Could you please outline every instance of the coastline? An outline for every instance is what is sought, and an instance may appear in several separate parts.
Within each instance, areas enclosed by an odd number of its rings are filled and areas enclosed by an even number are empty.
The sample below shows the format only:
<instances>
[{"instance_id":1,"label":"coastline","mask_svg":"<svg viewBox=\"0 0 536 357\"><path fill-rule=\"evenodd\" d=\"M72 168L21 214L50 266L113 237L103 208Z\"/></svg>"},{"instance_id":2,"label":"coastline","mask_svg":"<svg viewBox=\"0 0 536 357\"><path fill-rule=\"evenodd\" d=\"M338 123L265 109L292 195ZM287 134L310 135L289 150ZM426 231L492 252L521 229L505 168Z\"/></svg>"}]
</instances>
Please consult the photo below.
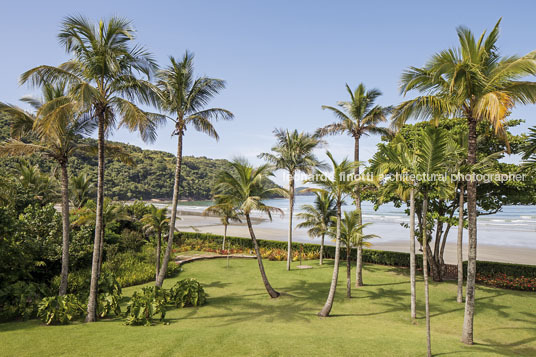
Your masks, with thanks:
<instances>
[{"instance_id":1,"label":"coastline","mask_svg":"<svg viewBox=\"0 0 536 357\"><path fill-rule=\"evenodd\" d=\"M478 260L521 264L536 265L536 249L516 246L478 244ZM176 226L178 230L188 232L210 233L222 235L224 230L218 217L203 216L198 212L185 210L182 206L178 211L178 215L181 219L177 221ZM258 239L282 241L287 241L287 231L274 225L271 228L270 223L267 219L256 218L253 221L255 232ZM382 241L381 239L373 241L371 249L405 252L409 252L409 238L405 239L401 239ZM455 234L450 235L451 241L446 243L444 260L447 264L456 264L456 251ZM234 223L228 226L228 236L232 236L248 238L250 237L247 225ZM320 243L320 239L312 239L306 235L305 231L296 229L294 232L294 242L299 243ZM464 238L464 260L467 260L467 242ZM326 238L326 244L330 245L335 244Z\"/></svg>"}]
</instances>

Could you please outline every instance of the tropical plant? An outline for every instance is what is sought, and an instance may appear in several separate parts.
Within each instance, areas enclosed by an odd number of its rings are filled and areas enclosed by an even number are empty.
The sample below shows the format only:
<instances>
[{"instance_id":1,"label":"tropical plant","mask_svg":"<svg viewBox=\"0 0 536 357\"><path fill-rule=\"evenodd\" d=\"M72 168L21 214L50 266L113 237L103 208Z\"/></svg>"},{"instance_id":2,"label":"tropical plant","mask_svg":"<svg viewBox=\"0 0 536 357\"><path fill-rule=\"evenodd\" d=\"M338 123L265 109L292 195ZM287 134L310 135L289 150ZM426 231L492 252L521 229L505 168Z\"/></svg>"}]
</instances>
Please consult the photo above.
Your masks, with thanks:
<instances>
[{"instance_id":1,"label":"tropical plant","mask_svg":"<svg viewBox=\"0 0 536 357\"><path fill-rule=\"evenodd\" d=\"M173 304L177 307L200 306L206 304L206 294L201 284L195 279L191 278L178 281L169 291L169 302Z\"/></svg>"},{"instance_id":2,"label":"tropical plant","mask_svg":"<svg viewBox=\"0 0 536 357\"><path fill-rule=\"evenodd\" d=\"M103 261L104 239L104 233L107 225L113 222L122 221L130 221L131 218L126 211L125 206L122 204L112 203L111 199L107 197L103 202L103 215L102 230L103 238L100 242L98 253L97 271L97 275L99 278ZM76 212L77 216L73 223L74 226L87 225L93 225L96 220L97 206L92 200L89 200L85 206Z\"/></svg>"},{"instance_id":3,"label":"tropical plant","mask_svg":"<svg viewBox=\"0 0 536 357\"><path fill-rule=\"evenodd\" d=\"M0 148L0 155L4 156L41 154L53 160L59 165L61 174L62 222L63 230L61 283L59 289L59 295L66 295L68 279L69 259L69 233L70 229L69 212L69 181L68 170L69 160L76 152L88 151L89 146L79 141L81 136L90 134L95 127L94 122L90 116L80 115L77 111L77 103L70 97L66 95L64 84L54 86L48 83L43 85L43 99L38 99L26 97L24 101L31 104L36 111L35 115L29 113L18 107L0 103L0 112L11 119L14 138L4 144ZM40 174L38 168L21 165L21 184L32 183L38 186L40 191L45 192L49 190L51 180ZM27 143L19 139L24 135L30 135L36 139L33 143Z\"/></svg>"},{"instance_id":4,"label":"tropical plant","mask_svg":"<svg viewBox=\"0 0 536 357\"><path fill-rule=\"evenodd\" d=\"M70 180L71 184L70 189L70 201L74 208L79 209L83 207L87 202L90 198L91 200L94 196L94 185L89 178L86 173L81 173L76 176L72 176Z\"/></svg>"},{"instance_id":5,"label":"tropical plant","mask_svg":"<svg viewBox=\"0 0 536 357\"><path fill-rule=\"evenodd\" d=\"M167 208L158 208L153 205L151 205L149 209L149 213L145 214L141 219L141 223L143 224L143 231L147 234L155 234L156 242L156 259L155 266L156 264L155 272L156 270L155 281L159 276L160 266L161 248L162 232L168 228L169 222L169 218L167 218Z\"/></svg>"},{"instance_id":6,"label":"tropical plant","mask_svg":"<svg viewBox=\"0 0 536 357\"><path fill-rule=\"evenodd\" d=\"M500 57L497 46L500 20L486 37L485 31L477 40L471 31L465 27L457 27L459 46L437 53L421 68L411 67L402 74L401 91L404 95L414 90L424 94L402 103L395 109L394 116L399 125L411 117L436 120L442 117L464 117L468 122L468 143L467 164L473 166L477 160L477 123L483 121L490 123L494 128L497 135L504 136L503 124L507 115L516 104L536 103L536 83L524 80L526 76L536 74L536 51L521 57L515 56ZM467 344L473 344L473 326L475 303L475 292L477 235L476 180L470 180L466 183L467 189L467 206L469 241L467 286L462 341Z\"/></svg>"},{"instance_id":7,"label":"tropical plant","mask_svg":"<svg viewBox=\"0 0 536 357\"><path fill-rule=\"evenodd\" d=\"M362 136L373 134L388 134L388 130L377 125L386 121L389 114L392 110L392 107L383 107L374 103L382 93L377 89L371 89L367 91L364 84L361 82L353 92L347 83L346 89L350 97L350 101L342 101L338 102L338 107L328 106L322 106L323 109L327 109L333 113L339 121L328 125L317 130L317 134L321 136L346 133L354 138L354 161L359 163L360 151L360 140ZM361 189L359 185L355 188L354 198L357 210L359 211L359 224L363 224L361 206ZM356 272L357 276L356 286L362 286L362 264L358 264ZM358 248L358 260L362 261L362 248ZM357 164L355 167L355 176L358 177L360 172L360 168Z\"/></svg>"},{"instance_id":8,"label":"tropical plant","mask_svg":"<svg viewBox=\"0 0 536 357\"><path fill-rule=\"evenodd\" d=\"M308 235L311 237L321 237L320 256L320 265L323 265L324 245L325 234L328 234L329 229L333 224L332 216L334 219L336 215L335 199L326 191L319 192L314 192L315 198L313 205L303 205L302 208L303 211L296 216L303 221L297 225L297 228L304 228L308 229Z\"/></svg>"},{"instance_id":9,"label":"tropical plant","mask_svg":"<svg viewBox=\"0 0 536 357\"><path fill-rule=\"evenodd\" d=\"M215 196L218 201L236 208L245 216L250 235L256 255L261 277L268 293L272 298L276 298L281 294L272 288L266 276L258 243L252 226L251 217L252 212L256 211L267 215L271 221L272 213L278 213L283 214L282 210L278 208L266 205L264 201L276 194L285 195L286 191L279 188L271 188L267 187L267 178L273 175L271 167L267 164L256 167L254 167L244 159L234 159L230 164L228 170L220 172L216 177Z\"/></svg>"},{"instance_id":10,"label":"tropical plant","mask_svg":"<svg viewBox=\"0 0 536 357\"><path fill-rule=\"evenodd\" d=\"M227 234L228 227L231 222L242 222L240 218L240 211L235 207L227 203L217 200L215 205L208 207L202 214L207 215L212 214L220 217L220 221L224 227L224 233L222 243L222 250L225 250L225 245Z\"/></svg>"},{"instance_id":11,"label":"tropical plant","mask_svg":"<svg viewBox=\"0 0 536 357\"><path fill-rule=\"evenodd\" d=\"M62 296L52 296L43 298L38 307L38 316L46 325L66 324L73 320L82 317L85 311L85 307L74 294L67 294Z\"/></svg>"},{"instance_id":12,"label":"tropical plant","mask_svg":"<svg viewBox=\"0 0 536 357\"><path fill-rule=\"evenodd\" d=\"M359 213L357 210L350 212L344 212L344 217L341 222L340 237L340 241L346 246L347 284L347 298L351 298L351 250L354 246L356 249L360 246L365 247L370 247L371 243L368 240L379 237L373 234L367 235L362 234L364 228L372 223L359 224ZM329 232L332 237L336 237L336 232L332 225ZM336 221L336 217L332 220Z\"/></svg>"},{"instance_id":13,"label":"tropical plant","mask_svg":"<svg viewBox=\"0 0 536 357\"><path fill-rule=\"evenodd\" d=\"M154 286L152 287L146 287L142 288L141 292L137 291L132 295L131 299L126 308L126 325L139 325L150 326L153 322L156 315L160 314L159 320L161 321L165 318L166 312L166 307L169 291L158 287Z\"/></svg>"},{"instance_id":14,"label":"tropical plant","mask_svg":"<svg viewBox=\"0 0 536 357\"><path fill-rule=\"evenodd\" d=\"M305 182L318 186L314 191L319 192L325 192L333 197L335 201L336 211L336 230L335 236L336 242L333 273L330 288L326 302L324 306L318 315L324 317L328 317L332 307L338 278L340 254L340 244L342 212L342 205L345 197L354 191L358 181L354 174L356 163L348 161L347 158L338 164L328 150L327 155L332 165L333 172L333 176L329 177L317 169L310 179Z\"/></svg>"},{"instance_id":15,"label":"tropical plant","mask_svg":"<svg viewBox=\"0 0 536 357\"><path fill-rule=\"evenodd\" d=\"M179 188L181 177L181 173L183 145L183 138L188 127L192 127L196 130L206 134L217 140L219 137L212 123L219 119L230 120L234 117L230 111L220 108L213 108L205 109L205 107L213 97L225 88L225 81L207 77L194 78L193 54L186 52L179 63L172 57L170 57L170 65L157 73L157 85L159 90L160 106L167 114L167 118L174 122L174 130L172 134L178 137L174 185L168 241L159 276L156 281L156 286L162 286L172 251L173 237L176 228L175 223L177 211L177 204L179 197Z\"/></svg>"},{"instance_id":16,"label":"tropical plant","mask_svg":"<svg viewBox=\"0 0 536 357\"><path fill-rule=\"evenodd\" d=\"M287 270L291 269L292 252L293 214L294 209L295 189L295 175L300 172L310 174L314 168L322 165L313 153L313 150L318 147L321 142L317 137L306 133L300 133L296 130L291 132L287 130L277 129L273 131L277 141L275 146L271 148L272 153L263 153L258 156L264 159L274 165L276 169L281 169L287 171L289 178L289 186L288 190L289 202L289 218L288 237L287 260Z\"/></svg>"},{"instance_id":17,"label":"tropical plant","mask_svg":"<svg viewBox=\"0 0 536 357\"><path fill-rule=\"evenodd\" d=\"M90 294L89 296L87 321L92 322L96 320L98 272L103 220L105 135L110 134L116 124L127 127L131 131L139 131L143 140L154 141L156 136L155 128L164 120L161 116L145 112L136 105L133 100L146 104L156 104L156 96L153 85L149 81L150 76L157 67L152 57L142 46L132 45L134 34L130 21L116 17L94 24L82 16L64 18L58 38L72 58L58 66L41 65L22 74L21 83L29 82L35 85L46 83L67 83L70 95L78 104L83 112L96 119L98 132L98 152L96 226L95 233ZM138 78L138 74L145 75L146 79Z\"/></svg>"}]
</instances>

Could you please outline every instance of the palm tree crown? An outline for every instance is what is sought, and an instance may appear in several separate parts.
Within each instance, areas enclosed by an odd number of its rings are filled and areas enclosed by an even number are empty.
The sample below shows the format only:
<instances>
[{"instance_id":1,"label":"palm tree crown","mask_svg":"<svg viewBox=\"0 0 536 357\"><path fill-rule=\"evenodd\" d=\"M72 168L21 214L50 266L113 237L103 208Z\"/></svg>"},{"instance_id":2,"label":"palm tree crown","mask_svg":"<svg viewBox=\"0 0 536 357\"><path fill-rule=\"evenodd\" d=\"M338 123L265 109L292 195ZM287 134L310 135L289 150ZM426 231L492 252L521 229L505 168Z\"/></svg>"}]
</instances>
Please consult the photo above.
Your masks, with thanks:
<instances>
[{"instance_id":1,"label":"palm tree crown","mask_svg":"<svg viewBox=\"0 0 536 357\"><path fill-rule=\"evenodd\" d=\"M350 97L350 101L342 101L338 102L338 107L328 106L325 105L321 108L330 110L340 121L330 124L322 128L318 129L317 133L322 136L340 134L345 132L355 138L359 138L370 133L377 134L382 134L386 131L378 126L378 124L387 120L387 117L392 110L392 107L383 107L375 104L376 99L383 94L377 89L371 89L367 91L363 83L360 83L354 92L346 83L346 89Z\"/></svg>"}]
</instances>

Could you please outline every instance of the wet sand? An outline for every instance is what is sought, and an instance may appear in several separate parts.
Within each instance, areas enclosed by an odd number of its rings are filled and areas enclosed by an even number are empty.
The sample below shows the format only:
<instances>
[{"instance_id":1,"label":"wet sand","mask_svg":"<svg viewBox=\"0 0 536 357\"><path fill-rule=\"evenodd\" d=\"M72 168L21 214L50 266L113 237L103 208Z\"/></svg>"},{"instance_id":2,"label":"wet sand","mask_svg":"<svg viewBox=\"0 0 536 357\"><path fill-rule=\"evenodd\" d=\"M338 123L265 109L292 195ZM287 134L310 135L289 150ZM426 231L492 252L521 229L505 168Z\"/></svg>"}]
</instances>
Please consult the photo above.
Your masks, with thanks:
<instances>
[{"instance_id":1,"label":"wet sand","mask_svg":"<svg viewBox=\"0 0 536 357\"><path fill-rule=\"evenodd\" d=\"M536 265L536 249L520 247L516 247L489 245L478 244L478 260ZM187 232L195 232L219 234L222 235L224 230L218 217L205 217L193 212L180 212L181 220L177 221L176 225L179 230ZM271 228L270 223L265 220L259 219L254 220L254 228L256 236L259 239L282 241L287 241L287 230L275 227ZM403 252L409 252L409 236L407 241L401 240L382 242L379 240L373 243L373 249ZM445 262L449 264L456 264L456 246L455 242L456 238L454 235L450 237L451 243L447 242L445 249ZM233 224L228 227L228 236L244 237L248 238L250 237L248 229L245 224ZM303 230L294 230L294 241L304 243L319 243L319 239L310 239ZM467 245L464 243L464 260L467 260ZM335 244L327 239L326 239L326 244Z\"/></svg>"}]
</instances>

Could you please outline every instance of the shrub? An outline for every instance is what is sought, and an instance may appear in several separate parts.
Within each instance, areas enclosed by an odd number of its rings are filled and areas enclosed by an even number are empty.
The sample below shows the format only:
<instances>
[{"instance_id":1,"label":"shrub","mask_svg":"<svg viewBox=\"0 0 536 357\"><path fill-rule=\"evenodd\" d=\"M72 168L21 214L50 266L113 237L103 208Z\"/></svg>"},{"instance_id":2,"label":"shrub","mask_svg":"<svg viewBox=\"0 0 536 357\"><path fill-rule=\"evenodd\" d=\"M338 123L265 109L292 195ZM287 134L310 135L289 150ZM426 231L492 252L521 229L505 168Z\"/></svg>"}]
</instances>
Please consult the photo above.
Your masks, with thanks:
<instances>
[{"instance_id":1,"label":"shrub","mask_svg":"<svg viewBox=\"0 0 536 357\"><path fill-rule=\"evenodd\" d=\"M191 279L185 279L178 282L170 289L169 296L169 302L173 304L177 307L198 306L204 305L206 302L206 294L203 288L199 282L195 279L189 278Z\"/></svg>"},{"instance_id":2,"label":"shrub","mask_svg":"<svg viewBox=\"0 0 536 357\"><path fill-rule=\"evenodd\" d=\"M165 318L166 310L167 296L168 292L164 289L155 286L142 288L142 292L134 292L131 299L126 308L126 325L140 325L149 326L153 323L154 317L160 314L160 322Z\"/></svg>"},{"instance_id":3,"label":"shrub","mask_svg":"<svg viewBox=\"0 0 536 357\"><path fill-rule=\"evenodd\" d=\"M38 304L44 296L48 295L49 291L45 284L41 284L30 282L19 281L6 286L0 290L0 321L6 321L21 318L25 320L33 318L37 315L37 310Z\"/></svg>"},{"instance_id":4,"label":"shrub","mask_svg":"<svg viewBox=\"0 0 536 357\"><path fill-rule=\"evenodd\" d=\"M44 297L39 304L38 311L38 316L42 321L48 325L61 324L65 324L84 315L86 309L85 305L81 303L75 295L71 294L69 294L62 296Z\"/></svg>"}]
</instances>

